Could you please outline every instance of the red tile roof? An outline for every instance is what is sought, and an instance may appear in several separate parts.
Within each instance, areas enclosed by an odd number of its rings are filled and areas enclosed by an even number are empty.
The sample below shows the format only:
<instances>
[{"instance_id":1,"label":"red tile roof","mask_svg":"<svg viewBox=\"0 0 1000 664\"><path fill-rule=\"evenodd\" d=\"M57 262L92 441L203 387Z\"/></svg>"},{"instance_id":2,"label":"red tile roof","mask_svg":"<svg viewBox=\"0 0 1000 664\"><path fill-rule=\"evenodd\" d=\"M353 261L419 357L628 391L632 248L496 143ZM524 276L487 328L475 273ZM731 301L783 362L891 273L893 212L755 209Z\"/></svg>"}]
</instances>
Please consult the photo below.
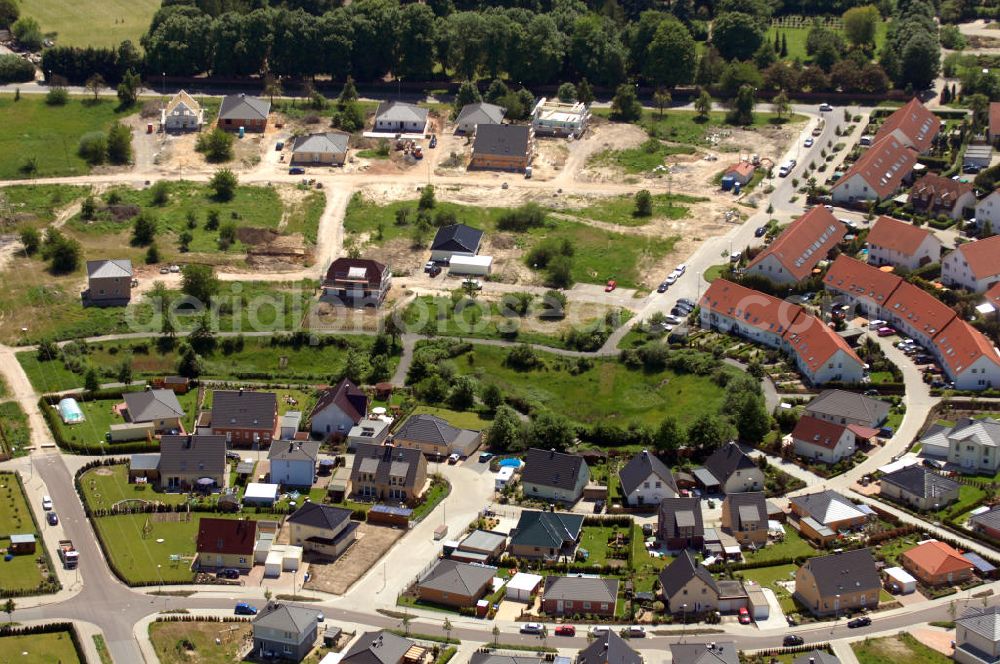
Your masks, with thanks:
<instances>
[{"instance_id":1,"label":"red tile roof","mask_svg":"<svg viewBox=\"0 0 1000 664\"><path fill-rule=\"evenodd\" d=\"M803 312L802 307L723 279L715 279L701 298L700 306L759 329L781 335Z\"/></svg>"},{"instance_id":2,"label":"red tile roof","mask_svg":"<svg viewBox=\"0 0 1000 664\"><path fill-rule=\"evenodd\" d=\"M956 316L934 339L934 343L944 361L952 371L954 376L961 373L981 357L985 357L995 364L1000 365L1000 358L994 345L985 335L965 321Z\"/></svg>"},{"instance_id":3,"label":"red tile roof","mask_svg":"<svg viewBox=\"0 0 1000 664\"><path fill-rule=\"evenodd\" d=\"M199 522L196 551L200 553L212 553L246 555L252 556L256 537L256 521L248 519L227 519L204 517Z\"/></svg>"},{"instance_id":4,"label":"red tile roof","mask_svg":"<svg viewBox=\"0 0 1000 664\"><path fill-rule=\"evenodd\" d=\"M1000 133L1000 102L991 102L989 108L989 132L995 135Z\"/></svg>"},{"instance_id":5,"label":"red tile roof","mask_svg":"<svg viewBox=\"0 0 1000 664\"><path fill-rule=\"evenodd\" d=\"M725 174L727 174L735 172L742 176L749 176L753 174L755 170L753 164L747 161L741 161L731 165L726 169Z\"/></svg>"},{"instance_id":6,"label":"red tile roof","mask_svg":"<svg viewBox=\"0 0 1000 664\"><path fill-rule=\"evenodd\" d=\"M947 544L936 540L931 540L918 545L903 553L903 557L908 560L918 568L932 575L953 573L974 568L973 564L963 556L961 552Z\"/></svg>"},{"instance_id":7,"label":"red tile roof","mask_svg":"<svg viewBox=\"0 0 1000 664\"><path fill-rule=\"evenodd\" d=\"M833 215L823 207L819 206L813 208L786 228L766 249L758 254L748 265L748 270L772 254L790 274L798 280L805 279L819 261L827 258L831 249L842 240L846 233L846 227L835 219Z\"/></svg>"},{"instance_id":8,"label":"red tile roof","mask_svg":"<svg viewBox=\"0 0 1000 664\"><path fill-rule=\"evenodd\" d=\"M941 125L941 120L924 106L915 96L911 101L887 117L874 137L876 142L894 133L903 134L917 151L924 152L929 148Z\"/></svg>"},{"instance_id":9,"label":"red tile roof","mask_svg":"<svg viewBox=\"0 0 1000 664\"><path fill-rule=\"evenodd\" d=\"M899 188L903 179L911 172L916 162L916 152L891 135L875 142L850 168L840 180L832 187L835 189L843 185L855 175L860 175L879 198L887 198Z\"/></svg>"},{"instance_id":10,"label":"red tile roof","mask_svg":"<svg viewBox=\"0 0 1000 664\"><path fill-rule=\"evenodd\" d=\"M906 282L902 282L889 299L885 306L886 310L907 321L909 325L931 338L940 333L955 316L956 312L942 302L918 287Z\"/></svg>"},{"instance_id":11,"label":"red tile roof","mask_svg":"<svg viewBox=\"0 0 1000 664\"><path fill-rule=\"evenodd\" d=\"M799 358L813 373L820 368L838 351L843 351L849 357L857 361L859 365L864 364L847 342L841 336L815 316L803 313L783 335L784 341L789 344Z\"/></svg>"},{"instance_id":12,"label":"red tile roof","mask_svg":"<svg viewBox=\"0 0 1000 664\"><path fill-rule=\"evenodd\" d=\"M973 191L973 185L969 182L958 181L932 173L928 173L915 182L911 191L910 199L911 203L915 200L928 202L936 207L944 206L949 208L953 207L958 199Z\"/></svg>"},{"instance_id":13,"label":"red tile roof","mask_svg":"<svg viewBox=\"0 0 1000 664\"><path fill-rule=\"evenodd\" d=\"M886 216L880 216L873 226L867 237L868 243L885 249L892 250L904 255L910 256L914 255L926 238L932 234L925 229L917 227L912 224Z\"/></svg>"},{"instance_id":14,"label":"red tile roof","mask_svg":"<svg viewBox=\"0 0 1000 664\"><path fill-rule=\"evenodd\" d=\"M992 304L1000 311L1000 282L999 282L986 291L985 295L988 301Z\"/></svg>"},{"instance_id":15,"label":"red tile roof","mask_svg":"<svg viewBox=\"0 0 1000 664\"><path fill-rule=\"evenodd\" d=\"M846 427L810 416L804 416L799 419L792 433L792 438L828 449L833 449L841 438Z\"/></svg>"},{"instance_id":16,"label":"red tile roof","mask_svg":"<svg viewBox=\"0 0 1000 664\"><path fill-rule=\"evenodd\" d=\"M1000 236L995 235L988 238L962 244L957 249L968 264L971 272L976 279L981 279L1000 274Z\"/></svg>"},{"instance_id":17,"label":"red tile roof","mask_svg":"<svg viewBox=\"0 0 1000 664\"><path fill-rule=\"evenodd\" d=\"M824 284L828 287L848 292L857 297L866 297L874 301L878 305L882 307L902 281L900 277L892 273L883 271L862 262L841 254L832 264L824 278Z\"/></svg>"}]
</instances>

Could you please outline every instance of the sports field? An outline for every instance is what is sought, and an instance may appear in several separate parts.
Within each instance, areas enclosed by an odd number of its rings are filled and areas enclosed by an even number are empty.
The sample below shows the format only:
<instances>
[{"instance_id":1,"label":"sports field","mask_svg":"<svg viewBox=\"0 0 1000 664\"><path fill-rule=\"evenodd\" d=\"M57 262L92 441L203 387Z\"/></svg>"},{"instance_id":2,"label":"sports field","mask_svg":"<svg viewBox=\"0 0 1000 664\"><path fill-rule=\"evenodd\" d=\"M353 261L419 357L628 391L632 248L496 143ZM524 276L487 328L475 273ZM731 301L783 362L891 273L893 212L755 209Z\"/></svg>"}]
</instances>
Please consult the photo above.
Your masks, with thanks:
<instances>
[{"instance_id":1,"label":"sports field","mask_svg":"<svg viewBox=\"0 0 1000 664\"><path fill-rule=\"evenodd\" d=\"M44 33L56 33L55 43L62 45L81 46L113 46L128 38L138 47L140 38L149 25L153 15L160 5L160 0L19 0L22 16L32 16L38 20Z\"/></svg>"}]
</instances>

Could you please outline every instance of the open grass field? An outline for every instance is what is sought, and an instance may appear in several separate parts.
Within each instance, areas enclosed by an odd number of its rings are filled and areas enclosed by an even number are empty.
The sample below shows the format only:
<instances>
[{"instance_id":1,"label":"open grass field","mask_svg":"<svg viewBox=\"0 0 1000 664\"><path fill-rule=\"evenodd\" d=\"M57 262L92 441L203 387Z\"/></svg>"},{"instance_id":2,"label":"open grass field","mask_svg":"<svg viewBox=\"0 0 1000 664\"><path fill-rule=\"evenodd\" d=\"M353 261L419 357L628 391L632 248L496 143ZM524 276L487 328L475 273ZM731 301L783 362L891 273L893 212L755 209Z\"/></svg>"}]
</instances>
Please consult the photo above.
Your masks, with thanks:
<instances>
[{"instance_id":1,"label":"open grass field","mask_svg":"<svg viewBox=\"0 0 1000 664\"><path fill-rule=\"evenodd\" d=\"M21 14L31 16L38 20L44 33L56 33L56 44L72 46L114 46L128 38L139 49L139 40L148 28L153 15L160 5L159 0L92 0L74 3L69 0L20 0Z\"/></svg>"},{"instance_id":2,"label":"open grass field","mask_svg":"<svg viewBox=\"0 0 1000 664\"><path fill-rule=\"evenodd\" d=\"M41 555L44 544L32 518L26 496L21 489L14 473L0 473L0 548L5 549L10 546L9 535L14 534L34 534L38 540L36 554L15 555L10 561L0 561L0 590L30 590L38 587L42 580L41 571L36 560Z\"/></svg>"},{"instance_id":3,"label":"open grass field","mask_svg":"<svg viewBox=\"0 0 1000 664\"><path fill-rule=\"evenodd\" d=\"M70 632L59 632L21 636L8 636L0 637L0 653L4 653L4 660L21 664L51 664L55 662L62 664L85 664L86 660L82 654L78 652L73 643Z\"/></svg>"},{"instance_id":4,"label":"open grass field","mask_svg":"<svg viewBox=\"0 0 1000 664\"><path fill-rule=\"evenodd\" d=\"M615 166L630 174L637 174L651 171L659 166L663 166L667 157L678 154L690 154L694 152L694 147L687 145L668 145L653 138L638 147L618 150L612 149L606 149L593 154L588 160L588 165L599 166Z\"/></svg>"},{"instance_id":5,"label":"open grass field","mask_svg":"<svg viewBox=\"0 0 1000 664\"><path fill-rule=\"evenodd\" d=\"M620 287L635 287L642 282L642 267L671 252L679 237L642 237L603 230L574 221L551 219L547 226L511 235L517 245L526 251L544 239L569 240L574 246L572 277L577 282L603 284L609 279L616 279ZM357 196L348 205L344 226L349 242L352 235L369 234L369 242L379 245L394 238L411 238L416 215L416 201L402 201L380 206ZM509 209L503 208L481 208L438 201L433 214L440 211L454 213L457 221L492 234L496 232L497 220ZM402 208L409 208L411 221L407 226L395 224L396 211ZM427 245L433 237L427 236Z\"/></svg>"},{"instance_id":6,"label":"open grass field","mask_svg":"<svg viewBox=\"0 0 1000 664\"><path fill-rule=\"evenodd\" d=\"M726 112L720 110L712 111L707 119L699 118L695 111L668 110L661 115L657 110L645 108L641 119L637 123L647 130L650 135L663 140L687 146L702 147L714 147L709 140L709 136L725 129L731 129L732 125L726 124ZM804 116L794 114L780 119L774 113L762 112L755 112L752 126L758 127L789 122L794 123L806 120ZM607 118L611 109L591 109L594 115Z\"/></svg>"},{"instance_id":7,"label":"open grass field","mask_svg":"<svg viewBox=\"0 0 1000 664\"><path fill-rule=\"evenodd\" d=\"M30 428L27 417L20 405L16 402L0 403L0 444L4 451L14 456L20 456L30 444Z\"/></svg>"},{"instance_id":8,"label":"open grass field","mask_svg":"<svg viewBox=\"0 0 1000 664\"><path fill-rule=\"evenodd\" d=\"M953 661L939 652L921 643L910 634L901 632L894 636L873 639L869 638L850 644L860 664L945 664Z\"/></svg>"},{"instance_id":9,"label":"open grass field","mask_svg":"<svg viewBox=\"0 0 1000 664\"><path fill-rule=\"evenodd\" d=\"M152 485L130 484L128 480L128 465L122 465L103 466L87 470L80 478L80 484L85 502L92 509L109 509L118 501L134 499L161 502L167 504L181 504L187 501L187 495L180 493L167 493L156 491Z\"/></svg>"},{"instance_id":10,"label":"open grass field","mask_svg":"<svg viewBox=\"0 0 1000 664\"><path fill-rule=\"evenodd\" d=\"M149 636L161 664L189 664L194 661L203 664L228 664L239 659L244 641L252 632L252 627L245 623L194 622L152 622L149 627ZM216 639L221 639L221 644L216 644Z\"/></svg>"},{"instance_id":11,"label":"open grass field","mask_svg":"<svg viewBox=\"0 0 1000 664\"><path fill-rule=\"evenodd\" d=\"M635 203L632 194L605 198L581 208L574 208L561 211L565 214L626 226L637 226L644 225L655 219L680 219L690 216L690 204L706 201L708 199L677 194L656 194L652 196L653 212L650 217L638 217L634 215Z\"/></svg>"},{"instance_id":12,"label":"open grass field","mask_svg":"<svg viewBox=\"0 0 1000 664\"><path fill-rule=\"evenodd\" d=\"M0 229L11 230L29 227L39 228L53 221L56 217L59 211L87 195L90 190L90 186L51 184L43 185L18 185L0 189Z\"/></svg>"},{"instance_id":13,"label":"open grass field","mask_svg":"<svg viewBox=\"0 0 1000 664\"><path fill-rule=\"evenodd\" d=\"M8 156L0 164L0 179L15 179L29 177L79 176L90 172L85 161L77 155L78 142L82 135L88 132L107 129L113 121L133 112L131 109L125 112L116 111L117 99L101 99L95 103L86 97L71 97L66 106L50 106L45 103L43 95L25 95L15 102L12 95L1 95L0 100L0 153ZM37 172L33 175L20 171L26 160L32 157L37 161Z\"/></svg>"},{"instance_id":14,"label":"open grass field","mask_svg":"<svg viewBox=\"0 0 1000 664\"><path fill-rule=\"evenodd\" d=\"M484 419L479 413L472 411L456 411L444 408L422 405L416 407L413 412L414 415L423 414L433 415L443 419L453 426L460 428L475 430L482 430L490 426L490 420Z\"/></svg>"},{"instance_id":15,"label":"open grass field","mask_svg":"<svg viewBox=\"0 0 1000 664\"><path fill-rule=\"evenodd\" d=\"M777 560L790 557L813 556L818 554L817 550L806 540L802 538L794 528L786 525L784 541L770 544L766 547L753 552L745 552L745 557L748 562L757 562Z\"/></svg>"},{"instance_id":16,"label":"open grass field","mask_svg":"<svg viewBox=\"0 0 1000 664\"><path fill-rule=\"evenodd\" d=\"M675 417L683 428L705 413L717 414L724 398L723 390L708 377L667 371L652 373L629 369L615 360L595 360L592 366L574 375L570 373L568 363L545 353L537 353L544 363L544 368L528 371L518 371L504 365L508 350L500 347L477 346L470 352L453 360L459 373L475 375L482 383L496 383L504 393L536 403L581 422L593 424L599 422L624 426L632 422L656 427L668 414ZM581 409L579 404L587 404L587 409Z\"/></svg>"}]
</instances>

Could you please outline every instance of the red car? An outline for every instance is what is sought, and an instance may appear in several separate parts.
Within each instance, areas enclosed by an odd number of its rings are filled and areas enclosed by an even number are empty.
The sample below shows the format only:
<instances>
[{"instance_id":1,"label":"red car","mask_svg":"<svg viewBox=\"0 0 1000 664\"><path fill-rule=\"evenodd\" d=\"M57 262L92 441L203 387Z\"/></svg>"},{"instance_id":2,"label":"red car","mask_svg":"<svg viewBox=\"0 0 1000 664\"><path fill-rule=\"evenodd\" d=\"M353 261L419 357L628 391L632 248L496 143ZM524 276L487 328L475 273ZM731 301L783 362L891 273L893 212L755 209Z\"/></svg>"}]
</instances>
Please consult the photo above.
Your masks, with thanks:
<instances>
[{"instance_id":1,"label":"red car","mask_svg":"<svg viewBox=\"0 0 1000 664\"><path fill-rule=\"evenodd\" d=\"M554 630L555 635L560 636L567 636L572 637L576 635L576 628L572 625L560 625Z\"/></svg>"},{"instance_id":2,"label":"red car","mask_svg":"<svg viewBox=\"0 0 1000 664\"><path fill-rule=\"evenodd\" d=\"M878 329L876 334L880 337L884 337L891 336L897 333L894 328L887 326Z\"/></svg>"},{"instance_id":3,"label":"red car","mask_svg":"<svg viewBox=\"0 0 1000 664\"><path fill-rule=\"evenodd\" d=\"M617 286L617 282L614 280L609 280L606 285L605 290L605 292L611 292L615 290Z\"/></svg>"},{"instance_id":4,"label":"red car","mask_svg":"<svg viewBox=\"0 0 1000 664\"><path fill-rule=\"evenodd\" d=\"M751 624L751 618L748 611L745 607L740 607L738 615L738 619L740 624Z\"/></svg>"}]
</instances>

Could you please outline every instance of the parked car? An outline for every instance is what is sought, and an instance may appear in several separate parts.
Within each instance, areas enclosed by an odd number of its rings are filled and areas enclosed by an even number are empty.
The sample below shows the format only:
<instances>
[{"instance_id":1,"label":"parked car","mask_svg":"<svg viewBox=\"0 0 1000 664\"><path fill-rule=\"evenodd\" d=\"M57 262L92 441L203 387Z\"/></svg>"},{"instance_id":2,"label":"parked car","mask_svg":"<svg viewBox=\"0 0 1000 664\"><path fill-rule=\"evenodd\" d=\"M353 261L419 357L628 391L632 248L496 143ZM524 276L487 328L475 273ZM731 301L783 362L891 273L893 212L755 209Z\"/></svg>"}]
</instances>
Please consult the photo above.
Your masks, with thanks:
<instances>
[{"instance_id":1,"label":"parked car","mask_svg":"<svg viewBox=\"0 0 1000 664\"><path fill-rule=\"evenodd\" d=\"M429 144L429 148L432 149L436 148L437 143L437 139L436 134L432 135Z\"/></svg>"},{"instance_id":2,"label":"parked car","mask_svg":"<svg viewBox=\"0 0 1000 664\"><path fill-rule=\"evenodd\" d=\"M558 636L567 636L571 637L575 636L576 632L575 626L571 625L560 625L555 628L554 634Z\"/></svg>"},{"instance_id":3,"label":"parked car","mask_svg":"<svg viewBox=\"0 0 1000 664\"><path fill-rule=\"evenodd\" d=\"M245 602L240 602L235 605L234 612L237 615L256 615L258 611L257 608Z\"/></svg>"},{"instance_id":4,"label":"parked car","mask_svg":"<svg viewBox=\"0 0 1000 664\"><path fill-rule=\"evenodd\" d=\"M423 272L428 273L435 267L436 267L436 263L433 261L429 261L424 265Z\"/></svg>"},{"instance_id":5,"label":"parked car","mask_svg":"<svg viewBox=\"0 0 1000 664\"><path fill-rule=\"evenodd\" d=\"M681 323L681 319L673 315L668 315L663 318L665 322L671 325L677 325Z\"/></svg>"},{"instance_id":6,"label":"parked car","mask_svg":"<svg viewBox=\"0 0 1000 664\"><path fill-rule=\"evenodd\" d=\"M809 148L813 147L814 141L812 137L807 137L804 142L804 146L805 148Z\"/></svg>"},{"instance_id":7,"label":"parked car","mask_svg":"<svg viewBox=\"0 0 1000 664\"><path fill-rule=\"evenodd\" d=\"M42 499L42 506L44 511L49 511L53 509L53 503L51 497L45 494Z\"/></svg>"},{"instance_id":8,"label":"parked car","mask_svg":"<svg viewBox=\"0 0 1000 664\"><path fill-rule=\"evenodd\" d=\"M681 263L677 266L674 271L677 275L678 277L683 275L686 271L686 264Z\"/></svg>"},{"instance_id":9,"label":"parked car","mask_svg":"<svg viewBox=\"0 0 1000 664\"><path fill-rule=\"evenodd\" d=\"M610 632L611 628L605 625L595 625L590 628L589 632L592 636L596 637Z\"/></svg>"},{"instance_id":10,"label":"parked car","mask_svg":"<svg viewBox=\"0 0 1000 664\"><path fill-rule=\"evenodd\" d=\"M595 501L593 510L595 514L599 514L604 511L605 503L604 501L599 499Z\"/></svg>"},{"instance_id":11,"label":"parked car","mask_svg":"<svg viewBox=\"0 0 1000 664\"><path fill-rule=\"evenodd\" d=\"M275 146L275 150L280 152L283 149L284 145L284 141L278 141Z\"/></svg>"},{"instance_id":12,"label":"parked car","mask_svg":"<svg viewBox=\"0 0 1000 664\"><path fill-rule=\"evenodd\" d=\"M696 303L688 298L680 298L677 302L678 305L688 306L692 310L696 305Z\"/></svg>"},{"instance_id":13,"label":"parked car","mask_svg":"<svg viewBox=\"0 0 1000 664\"><path fill-rule=\"evenodd\" d=\"M765 224L765 226L761 226L756 229L754 234L757 238L764 236L767 232L768 228Z\"/></svg>"},{"instance_id":14,"label":"parked car","mask_svg":"<svg viewBox=\"0 0 1000 664\"><path fill-rule=\"evenodd\" d=\"M783 646L787 647L794 646L802 645L804 643L804 639L800 636L792 634L784 636L783 642Z\"/></svg>"},{"instance_id":15,"label":"parked car","mask_svg":"<svg viewBox=\"0 0 1000 664\"><path fill-rule=\"evenodd\" d=\"M46 517L48 524L53 526L58 525L58 516L53 510L47 513Z\"/></svg>"},{"instance_id":16,"label":"parked car","mask_svg":"<svg viewBox=\"0 0 1000 664\"><path fill-rule=\"evenodd\" d=\"M824 103L819 106L819 111L821 112L825 112L832 111L833 107L829 104L828 103Z\"/></svg>"},{"instance_id":17,"label":"parked car","mask_svg":"<svg viewBox=\"0 0 1000 664\"><path fill-rule=\"evenodd\" d=\"M880 337L885 337L893 335L897 332L893 327L885 326L877 329L877 335Z\"/></svg>"},{"instance_id":18,"label":"parked car","mask_svg":"<svg viewBox=\"0 0 1000 664\"><path fill-rule=\"evenodd\" d=\"M482 290L483 286L481 281L477 279L467 279L463 281L463 288L466 288L474 290Z\"/></svg>"},{"instance_id":19,"label":"parked car","mask_svg":"<svg viewBox=\"0 0 1000 664\"><path fill-rule=\"evenodd\" d=\"M231 460L240 461L241 457L240 453L236 451L226 451L226 458Z\"/></svg>"},{"instance_id":20,"label":"parked car","mask_svg":"<svg viewBox=\"0 0 1000 664\"><path fill-rule=\"evenodd\" d=\"M627 627L622 630L623 636L627 636L633 638L643 638L646 636L646 632L645 628L641 625L632 625Z\"/></svg>"},{"instance_id":21,"label":"parked car","mask_svg":"<svg viewBox=\"0 0 1000 664\"><path fill-rule=\"evenodd\" d=\"M526 634L541 634L544 628L541 623L533 622L528 622L521 626L520 632Z\"/></svg>"},{"instance_id":22,"label":"parked car","mask_svg":"<svg viewBox=\"0 0 1000 664\"><path fill-rule=\"evenodd\" d=\"M301 167L292 167L288 170L289 175L301 175L305 174L305 169Z\"/></svg>"},{"instance_id":23,"label":"parked car","mask_svg":"<svg viewBox=\"0 0 1000 664\"><path fill-rule=\"evenodd\" d=\"M670 273L666 278L664 282L668 287L676 282L678 277L677 273Z\"/></svg>"},{"instance_id":24,"label":"parked car","mask_svg":"<svg viewBox=\"0 0 1000 664\"><path fill-rule=\"evenodd\" d=\"M448 458L448 464L452 465L457 464L460 459L460 455L457 453L452 453Z\"/></svg>"},{"instance_id":25,"label":"parked car","mask_svg":"<svg viewBox=\"0 0 1000 664\"><path fill-rule=\"evenodd\" d=\"M667 291L670 285L667 281L664 281L658 286L657 291L659 293L663 293Z\"/></svg>"},{"instance_id":26,"label":"parked car","mask_svg":"<svg viewBox=\"0 0 1000 664\"><path fill-rule=\"evenodd\" d=\"M605 288L605 292L611 292L615 290L617 286L616 280L608 280Z\"/></svg>"},{"instance_id":27,"label":"parked car","mask_svg":"<svg viewBox=\"0 0 1000 664\"><path fill-rule=\"evenodd\" d=\"M173 264L175 265L170 265L168 269L170 273L178 273L182 270L181 269L179 265Z\"/></svg>"},{"instance_id":28,"label":"parked car","mask_svg":"<svg viewBox=\"0 0 1000 664\"><path fill-rule=\"evenodd\" d=\"M740 607L738 613L738 619L740 624L746 625L751 623L751 618L746 607Z\"/></svg>"},{"instance_id":29,"label":"parked car","mask_svg":"<svg viewBox=\"0 0 1000 664\"><path fill-rule=\"evenodd\" d=\"M480 463L484 463L488 462L492 459L494 455L489 452L482 452L478 458Z\"/></svg>"},{"instance_id":30,"label":"parked car","mask_svg":"<svg viewBox=\"0 0 1000 664\"><path fill-rule=\"evenodd\" d=\"M239 569L231 568L228 568L217 571L217 578L232 579L239 579L240 575Z\"/></svg>"},{"instance_id":31,"label":"parked car","mask_svg":"<svg viewBox=\"0 0 1000 664\"><path fill-rule=\"evenodd\" d=\"M442 273L442 269L439 265L435 265L428 270L428 274L432 279L438 275Z\"/></svg>"},{"instance_id":32,"label":"parked car","mask_svg":"<svg viewBox=\"0 0 1000 664\"><path fill-rule=\"evenodd\" d=\"M871 618L867 616L863 616L854 619L848 622L848 627L853 629L868 626L872 624Z\"/></svg>"}]
</instances>

